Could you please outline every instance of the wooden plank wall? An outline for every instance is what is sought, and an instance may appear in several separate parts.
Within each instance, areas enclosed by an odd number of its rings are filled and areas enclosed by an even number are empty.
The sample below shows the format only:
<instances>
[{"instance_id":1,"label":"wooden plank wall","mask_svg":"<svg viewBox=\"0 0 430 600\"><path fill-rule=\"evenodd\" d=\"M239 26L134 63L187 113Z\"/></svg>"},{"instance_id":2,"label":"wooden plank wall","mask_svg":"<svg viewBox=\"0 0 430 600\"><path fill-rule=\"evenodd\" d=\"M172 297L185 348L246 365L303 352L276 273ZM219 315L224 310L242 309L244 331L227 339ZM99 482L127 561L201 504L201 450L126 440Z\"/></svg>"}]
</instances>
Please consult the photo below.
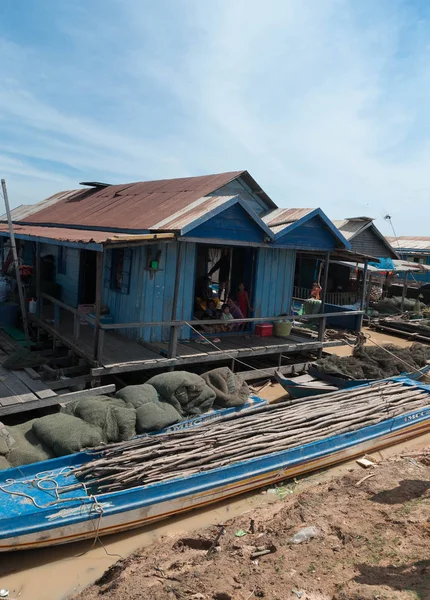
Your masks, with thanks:
<instances>
[{"instance_id":1,"label":"wooden plank wall","mask_svg":"<svg viewBox=\"0 0 430 600\"><path fill-rule=\"evenodd\" d=\"M172 303L174 291L176 264L176 244L168 243L137 247L132 250L132 262L129 294L122 294L110 288L107 281L104 282L102 302L108 306L115 322L164 321L171 320ZM196 247L195 243L184 243L184 248L178 301L177 318L188 320L193 317L194 298ZM120 332L134 339L142 338L146 341L165 341L169 338L170 328L153 327L140 329L125 329ZM157 251L161 251L158 271L152 273L147 269L148 251L155 258ZM189 328L184 328L180 333L181 338L189 338ZM110 260L110 252L105 255L104 260Z\"/></svg>"},{"instance_id":2,"label":"wooden plank wall","mask_svg":"<svg viewBox=\"0 0 430 600\"><path fill-rule=\"evenodd\" d=\"M295 251L287 249L270 247L257 249L257 263L254 300L253 300L255 312L253 316L258 317L263 317L267 315L277 315L289 312L291 304L293 286L296 255Z\"/></svg>"}]
</instances>

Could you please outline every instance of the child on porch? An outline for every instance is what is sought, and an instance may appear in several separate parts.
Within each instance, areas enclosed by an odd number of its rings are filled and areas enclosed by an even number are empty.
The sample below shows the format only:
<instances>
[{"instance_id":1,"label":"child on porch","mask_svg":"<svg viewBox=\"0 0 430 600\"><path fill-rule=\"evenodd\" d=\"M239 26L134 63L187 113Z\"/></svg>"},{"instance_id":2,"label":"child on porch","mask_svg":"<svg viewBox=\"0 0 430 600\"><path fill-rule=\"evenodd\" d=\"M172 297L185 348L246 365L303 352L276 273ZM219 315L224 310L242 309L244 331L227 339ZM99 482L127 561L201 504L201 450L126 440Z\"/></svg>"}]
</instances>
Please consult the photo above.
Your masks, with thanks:
<instances>
[{"instance_id":1,"label":"child on porch","mask_svg":"<svg viewBox=\"0 0 430 600\"><path fill-rule=\"evenodd\" d=\"M236 298L237 303L242 313L244 318L247 318L248 312L252 312L253 310L250 304L248 293L245 289L244 283L243 282L239 284L237 293Z\"/></svg>"}]
</instances>

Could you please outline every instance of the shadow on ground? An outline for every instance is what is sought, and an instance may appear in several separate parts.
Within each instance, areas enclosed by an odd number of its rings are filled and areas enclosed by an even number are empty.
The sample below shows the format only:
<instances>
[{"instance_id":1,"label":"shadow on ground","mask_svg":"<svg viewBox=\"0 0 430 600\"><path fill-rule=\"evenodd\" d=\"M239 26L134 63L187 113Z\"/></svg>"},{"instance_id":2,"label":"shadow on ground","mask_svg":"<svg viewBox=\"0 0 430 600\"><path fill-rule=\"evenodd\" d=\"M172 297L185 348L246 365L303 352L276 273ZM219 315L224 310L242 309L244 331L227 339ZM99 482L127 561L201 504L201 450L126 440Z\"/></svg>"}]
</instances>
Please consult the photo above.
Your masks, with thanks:
<instances>
[{"instance_id":1,"label":"shadow on ground","mask_svg":"<svg viewBox=\"0 0 430 600\"><path fill-rule=\"evenodd\" d=\"M425 495L428 490L430 490L430 481L414 480L402 480L397 487L390 490L385 490L370 497L371 501L383 504L393 505L398 504L402 504L409 501L417 499Z\"/></svg>"},{"instance_id":2,"label":"shadow on ground","mask_svg":"<svg viewBox=\"0 0 430 600\"><path fill-rule=\"evenodd\" d=\"M357 584L386 586L391 587L393 590L414 592L419 600L429 600L430 596L430 560L424 560L413 563L398 566L374 566L366 564L356 565L360 573L354 580Z\"/></svg>"}]
</instances>

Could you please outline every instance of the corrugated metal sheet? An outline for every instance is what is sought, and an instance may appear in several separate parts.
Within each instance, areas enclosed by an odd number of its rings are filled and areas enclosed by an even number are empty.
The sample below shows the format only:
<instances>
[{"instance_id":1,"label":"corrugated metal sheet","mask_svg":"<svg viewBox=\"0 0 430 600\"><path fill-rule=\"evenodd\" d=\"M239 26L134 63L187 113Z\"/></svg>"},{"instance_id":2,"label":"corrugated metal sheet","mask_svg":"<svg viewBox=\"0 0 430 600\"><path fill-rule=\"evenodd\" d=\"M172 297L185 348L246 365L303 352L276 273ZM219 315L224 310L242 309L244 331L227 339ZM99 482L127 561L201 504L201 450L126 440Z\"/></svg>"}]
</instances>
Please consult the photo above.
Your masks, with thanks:
<instances>
[{"instance_id":1,"label":"corrugated metal sheet","mask_svg":"<svg viewBox=\"0 0 430 600\"><path fill-rule=\"evenodd\" d=\"M400 249L421 250L426 251L430 251L430 237L416 236L401 236L397 238L391 236L387 236L386 238L395 250Z\"/></svg>"},{"instance_id":2,"label":"corrugated metal sheet","mask_svg":"<svg viewBox=\"0 0 430 600\"><path fill-rule=\"evenodd\" d=\"M86 230L56 227L48 227L28 225L22 225L14 224L14 232L16 236L24 235L49 239L61 242L92 243L97 243L101 244L105 243L126 242L136 242L145 239L157 239L162 235L163 240L164 239L174 234L154 234L139 235L127 234L125 235L102 231L92 230ZM8 225L0 223L0 233L9 233Z\"/></svg>"},{"instance_id":3,"label":"corrugated metal sheet","mask_svg":"<svg viewBox=\"0 0 430 600\"><path fill-rule=\"evenodd\" d=\"M358 218L356 219L333 220L333 223L341 232L344 237L349 241L359 233L363 228L368 227L372 220L371 218Z\"/></svg>"},{"instance_id":4,"label":"corrugated metal sheet","mask_svg":"<svg viewBox=\"0 0 430 600\"><path fill-rule=\"evenodd\" d=\"M151 227L151 230L181 230L198 219L233 199L235 195L227 195L225 196L212 196L200 198L169 217L157 223Z\"/></svg>"},{"instance_id":5,"label":"corrugated metal sheet","mask_svg":"<svg viewBox=\"0 0 430 600\"><path fill-rule=\"evenodd\" d=\"M51 206L59 201L66 196L64 194L70 194L70 192L61 192L63 193L56 194L36 204L28 205L21 205L11 210L12 221L17 222L21 221L29 216L34 213L38 212ZM0 218L0 222L7 222L7 215L3 214Z\"/></svg>"},{"instance_id":6,"label":"corrugated metal sheet","mask_svg":"<svg viewBox=\"0 0 430 600\"><path fill-rule=\"evenodd\" d=\"M22 221L29 223L42 223L88 227L148 230L185 209L191 204L240 176L255 183L245 170L214 175L116 185L100 188L77 190L56 195L57 201L47 208L34 212Z\"/></svg>"},{"instance_id":7,"label":"corrugated metal sheet","mask_svg":"<svg viewBox=\"0 0 430 600\"><path fill-rule=\"evenodd\" d=\"M315 210L314 208L278 208L263 217L263 221L267 224L275 235L284 229L288 225L293 223L306 216Z\"/></svg>"}]
</instances>

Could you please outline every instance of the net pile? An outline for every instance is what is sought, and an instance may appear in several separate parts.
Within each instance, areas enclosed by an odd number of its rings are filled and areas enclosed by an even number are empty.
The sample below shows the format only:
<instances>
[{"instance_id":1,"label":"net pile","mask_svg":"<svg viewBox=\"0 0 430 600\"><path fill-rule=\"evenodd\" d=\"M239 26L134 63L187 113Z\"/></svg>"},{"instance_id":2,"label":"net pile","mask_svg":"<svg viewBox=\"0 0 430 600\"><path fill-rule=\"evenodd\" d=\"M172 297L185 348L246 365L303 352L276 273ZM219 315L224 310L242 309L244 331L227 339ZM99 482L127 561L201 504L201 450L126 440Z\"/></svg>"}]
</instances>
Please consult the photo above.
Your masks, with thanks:
<instances>
[{"instance_id":1,"label":"net pile","mask_svg":"<svg viewBox=\"0 0 430 600\"><path fill-rule=\"evenodd\" d=\"M100 450L99 457L75 470L73 474L96 492L108 492L192 475L204 471L233 464L245 460L258 457L361 428L428 405L430 395L420 388L396 382L378 382L370 386L313 397L306 400L289 400L279 405L268 405L254 409L242 417L233 416L225 417L219 422L201 426L196 430L178 431L153 437L144 437Z\"/></svg>"},{"instance_id":2,"label":"net pile","mask_svg":"<svg viewBox=\"0 0 430 600\"><path fill-rule=\"evenodd\" d=\"M318 369L330 375L358 379L380 379L399 375L406 372L413 372L426 365L430 357L430 346L416 343L408 348L404 348L389 344L379 347L368 347L354 348L353 356L343 357L331 355L316 362Z\"/></svg>"}]
</instances>

